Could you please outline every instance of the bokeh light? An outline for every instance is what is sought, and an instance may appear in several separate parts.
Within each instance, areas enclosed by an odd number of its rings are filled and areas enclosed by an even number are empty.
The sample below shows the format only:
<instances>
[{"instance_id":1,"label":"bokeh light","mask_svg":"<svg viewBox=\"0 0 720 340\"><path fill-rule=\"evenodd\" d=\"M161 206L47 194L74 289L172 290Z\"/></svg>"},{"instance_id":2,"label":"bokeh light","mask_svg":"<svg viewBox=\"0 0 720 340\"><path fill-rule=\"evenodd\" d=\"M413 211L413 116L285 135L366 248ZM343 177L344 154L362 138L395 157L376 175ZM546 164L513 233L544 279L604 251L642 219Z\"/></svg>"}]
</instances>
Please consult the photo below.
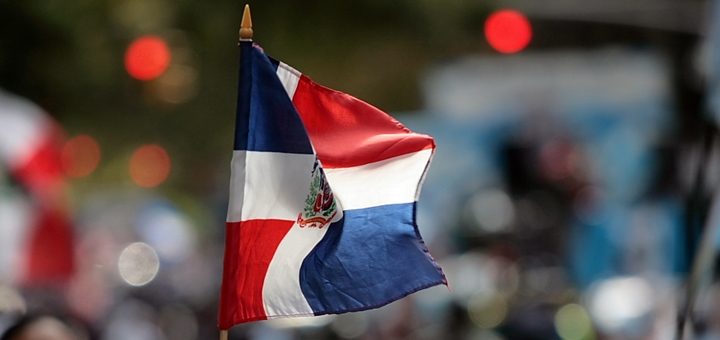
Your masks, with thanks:
<instances>
[{"instance_id":1,"label":"bokeh light","mask_svg":"<svg viewBox=\"0 0 720 340\"><path fill-rule=\"evenodd\" d=\"M506 298L501 294L494 294L489 296L485 294L479 294L472 297L468 305L468 315L475 326L484 329L489 329L499 326L505 319L508 313L508 303Z\"/></svg>"},{"instance_id":2,"label":"bokeh light","mask_svg":"<svg viewBox=\"0 0 720 340\"><path fill-rule=\"evenodd\" d=\"M146 188L152 188L157 186L164 182L169 175L171 168L171 161L169 156L163 147L154 144L150 144L139 147L133 154L130 160L129 170L131 178L138 186Z\"/></svg>"},{"instance_id":3,"label":"bokeh light","mask_svg":"<svg viewBox=\"0 0 720 340\"><path fill-rule=\"evenodd\" d=\"M62 166L64 171L67 176L76 178L88 176L97 168L101 157L101 153L99 145L95 139L88 135L79 135L69 140L64 144L61 156Z\"/></svg>"},{"instance_id":4,"label":"bokeh light","mask_svg":"<svg viewBox=\"0 0 720 340\"><path fill-rule=\"evenodd\" d=\"M519 52L525 48L530 42L532 37L532 29L529 20L520 12L513 10L501 10L493 13L488 17L485 23L485 35L488 42L494 49L501 53L510 54Z\"/></svg>"},{"instance_id":5,"label":"bokeh light","mask_svg":"<svg viewBox=\"0 0 720 340\"><path fill-rule=\"evenodd\" d=\"M130 44L125 53L125 67L130 76L138 80L147 81L155 79L164 73L167 69L171 60L171 53L165 41L159 37L153 36L143 36L135 40Z\"/></svg>"},{"instance_id":6,"label":"bokeh light","mask_svg":"<svg viewBox=\"0 0 720 340\"><path fill-rule=\"evenodd\" d=\"M157 254L153 248L146 244L141 242L137 242L129 245L123 249L118 259L118 270L121 277L127 284L134 286L141 286L145 285L153 280L159 271L159 259Z\"/></svg>"},{"instance_id":7,"label":"bokeh light","mask_svg":"<svg viewBox=\"0 0 720 340\"><path fill-rule=\"evenodd\" d=\"M576 340L587 339L591 336L592 326L590 319L585 309L581 306L577 304L567 304L558 310L555 316L555 328L558 334L562 339L569 340Z\"/></svg>"},{"instance_id":8,"label":"bokeh light","mask_svg":"<svg viewBox=\"0 0 720 340\"><path fill-rule=\"evenodd\" d=\"M181 261L188 257L194 249L196 241L190 221L183 213L168 202L159 200L152 202L142 209L138 216L136 224L138 233L141 237L141 240L146 242L156 250L161 260L176 263Z\"/></svg>"},{"instance_id":9,"label":"bokeh light","mask_svg":"<svg viewBox=\"0 0 720 340\"><path fill-rule=\"evenodd\" d=\"M168 104L179 104L184 103L191 99L196 95L198 90L197 85L197 80L198 76L197 71L193 67L182 65L174 65L169 68L165 74L154 82L152 90L154 95L161 101Z\"/></svg>"},{"instance_id":10,"label":"bokeh light","mask_svg":"<svg viewBox=\"0 0 720 340\"><path fill-rule=\"evenodd\" d=\"M453 288L451 292L455 300L465 306L467 305L471 297L475 295L478 291L482 291L487 294L491 294L497 291L494 281L493 272L493 259L479 252L470 252L442 261L441 265L447 276L449 282L453 282Z\"/></svg>"},{"instance_id":11,"label":"bokeh light","mask_svg":"<svg viewBox=\"0 0 720 340\"><path fill-rule=\"evenodd\" d=\"M480 230L488 233L507 232L515 217L513 203L508 195L504 191L496 189L486 189L488 190L479 191L470 199L468 208L471 209L471 214L475 222Z\"/></svg>"},{"instance_id":12,"label":"bokeh light","mask_svg":"<svg viewBox=\"0 0 720 340\"><path fill-rule=\"evenodd\" d=\"M589 310L593 319L599 328L608 332L615 332L622 331L629 328L652 311L654 300L652 286L645 280L639 277L617 277L600 282L590 291L590 301Z\"/></svg>"}]
</instances>

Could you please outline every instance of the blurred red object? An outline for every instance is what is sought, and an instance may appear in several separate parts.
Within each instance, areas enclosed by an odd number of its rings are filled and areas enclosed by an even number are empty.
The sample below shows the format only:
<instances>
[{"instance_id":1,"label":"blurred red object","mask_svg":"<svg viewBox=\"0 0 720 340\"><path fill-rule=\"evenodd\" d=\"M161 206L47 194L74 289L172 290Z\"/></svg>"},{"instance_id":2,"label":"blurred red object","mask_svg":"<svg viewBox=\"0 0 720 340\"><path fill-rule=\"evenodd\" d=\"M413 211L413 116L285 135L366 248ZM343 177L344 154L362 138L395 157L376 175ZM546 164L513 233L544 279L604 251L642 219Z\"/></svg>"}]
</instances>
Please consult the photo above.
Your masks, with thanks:
<instances>
[{"instance_id":1,"label":"blurred red object","mask_svg":"<svg viewBox=\"0 0 720 340\"><path fill-rule=\"evenodd\" d=\"M134 78L143 81L147 81L152 80L162 75L167 69L171 60L171 53L165 41L161 38L154 36L143 36L136 39L131 43L126 51L125 58L125 66L128 73Z\"/></svg>"},{"instance_id":2,"label":"blurred red object","mask_svg":"<svg viewBox=\"0 0 720 340\"><path fill-rule=\"evenodd\" d=\"M529 44L532 38L532 29L529 20L520 12L513 10L501 10L493 13L488 17L485 23L485 34L488 41L491 46L500 53L509 54L520 52Z\"/></svg>"},{"instance_id":3,"label":"blurred red object","mask_svg":"<svg viewBox=\"0 0 720 340\"><path fill-rule=\"evenodd\" d=\"M51 285L64 282L72 276L74 267L73 246L73 232L69 215L65 206L64 179L60 157L63 135L61 127L39 108L26 100L0 92L0 165L4 166L9 176L23 188L27 195L31 209L27 219L18 219L27 222L15 228L0 228L0 233L20 233L9 237L20 241L17 254L11 254L10 268L0 268L9 272L11 281L24 285Z\"/></svg>"},{"instance_id":4,"label":"blurred red object","mask_svg":"<svg viewBox=\"0 0 720 340\"><path fill-rule=\"evenodd\" d=\"M100 161L100 148L96 140L92 137L88 135L80 135L68 140L64 145L62 149L61 159L64 172L67 176L76 178L85 177L91 174L97 167Z\"/></svg>"},{"instance_id":5,"label":"blurred red object","mask_svg":"<svg viewBox=\"0 0 720 340\"><path fill-rule=\"evenodd\" d=\"M130 160L129 167L130 176L137 185L144 188L153 188L163 183L169 176L171 168L171 159L167 152L162 146L154 144L148 144L140 147L135 150Z\"/></svg>"}]
</instances>

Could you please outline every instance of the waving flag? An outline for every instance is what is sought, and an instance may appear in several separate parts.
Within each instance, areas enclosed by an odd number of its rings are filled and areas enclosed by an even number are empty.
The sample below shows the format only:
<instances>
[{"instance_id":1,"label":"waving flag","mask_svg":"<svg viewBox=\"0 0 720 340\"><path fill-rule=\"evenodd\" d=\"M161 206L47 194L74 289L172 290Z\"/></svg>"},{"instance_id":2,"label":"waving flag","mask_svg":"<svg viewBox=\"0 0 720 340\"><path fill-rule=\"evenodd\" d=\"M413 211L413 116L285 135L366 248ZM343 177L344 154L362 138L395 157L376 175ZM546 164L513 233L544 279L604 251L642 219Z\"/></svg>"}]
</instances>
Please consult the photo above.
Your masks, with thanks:
<instances>
[{"instance_id":1,"label":"waving flag","mask_svg":"<svg viewBox=\"0 0 720 340\"><path fill-rule=\"evenodd\" d=\"M226 232L224 271L221 295L219 326L224 330L237 323L280 317L331 314L377 308L416 291L446 282L444 275L430 255L418 232L415 215L420 185L434 150L432 137L411 132L396 120L374 107L346 94L320 86L293 68L271 59L257 46L242 41L236 128Z\"/></svg>"}]
</instances>

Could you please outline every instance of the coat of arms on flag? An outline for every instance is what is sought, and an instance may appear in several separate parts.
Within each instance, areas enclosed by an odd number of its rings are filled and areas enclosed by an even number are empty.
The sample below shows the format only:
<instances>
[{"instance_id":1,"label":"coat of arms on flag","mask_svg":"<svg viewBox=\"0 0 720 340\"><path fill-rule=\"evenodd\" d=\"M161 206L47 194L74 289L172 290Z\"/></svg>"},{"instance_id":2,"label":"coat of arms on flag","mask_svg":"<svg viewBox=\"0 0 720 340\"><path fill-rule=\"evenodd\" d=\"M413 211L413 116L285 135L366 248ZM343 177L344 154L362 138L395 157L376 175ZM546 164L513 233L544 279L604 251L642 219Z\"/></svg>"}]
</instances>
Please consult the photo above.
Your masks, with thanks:
<instances>
[{"instance_id":1,"label":"coat of arms on flag","mask_svg":"<svg viewBox=\"0 0 720 340\"><path fill-rule=\"evenodd\" d=\"M219 329L226 330L236 323L282 317L334 314L377 308L424 288L447 283L444 274L431 256L419 234L416 222L416 208L421 184L435 148L433 137L412 132L386 113L352 96L318 85L294 68L268 57L260 47L245 39L241 40L239 86L226 232L224 267L219 316Z\"/></svg>"},{"instance_id":2,"label":"coat of arms on flag","mask_svg":"<svg viewBox=\"0 0 720 340\"><path fill-rule=\"evenodd\" d=\"M323 171L316 159L313 166L312 175L312 179L309 193L305 201L306 205L302 212L298 216L297 223L301 228L308 227L322 228L325 226L338 215L337 204Z\"/></svg>"}]
</instances>

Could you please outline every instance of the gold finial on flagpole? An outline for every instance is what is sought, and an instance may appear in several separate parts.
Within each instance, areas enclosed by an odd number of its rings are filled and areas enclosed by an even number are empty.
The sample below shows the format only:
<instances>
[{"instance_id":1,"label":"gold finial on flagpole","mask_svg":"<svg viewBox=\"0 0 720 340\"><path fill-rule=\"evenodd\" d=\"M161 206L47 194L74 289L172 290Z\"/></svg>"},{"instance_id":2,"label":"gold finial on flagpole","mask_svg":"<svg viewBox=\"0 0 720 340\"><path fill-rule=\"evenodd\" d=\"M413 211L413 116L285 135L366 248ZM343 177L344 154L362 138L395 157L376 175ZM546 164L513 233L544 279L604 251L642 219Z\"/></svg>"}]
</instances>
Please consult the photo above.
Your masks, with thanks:
<instances>
[{"instance_id":1,"label":"gold finial on flagpole","mask_svg":"<svg viewBox=\"0 0 720 340\"><path fill-rule=\"evenodd\" d=\"M242 16L239 34L240 41L252 41L253 36L252 21L251 17L250 8L247 3L244 8L243 16Z\"/></svg>"}]
</instances>

